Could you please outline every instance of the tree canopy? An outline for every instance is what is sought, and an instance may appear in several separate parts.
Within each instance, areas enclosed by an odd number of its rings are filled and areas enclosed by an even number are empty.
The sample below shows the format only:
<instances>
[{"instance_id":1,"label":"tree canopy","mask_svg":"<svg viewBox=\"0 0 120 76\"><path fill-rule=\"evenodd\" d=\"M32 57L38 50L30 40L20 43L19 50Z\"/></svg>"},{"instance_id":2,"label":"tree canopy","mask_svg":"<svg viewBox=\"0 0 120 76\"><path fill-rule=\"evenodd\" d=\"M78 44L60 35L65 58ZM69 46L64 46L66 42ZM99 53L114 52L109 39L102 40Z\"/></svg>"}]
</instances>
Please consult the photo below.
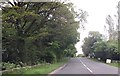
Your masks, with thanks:
<instances>
[{"instance_id":1,"label":"tree canopy","mask_svg":"<svg viewBox=\"0 0 120 76\"><path fill-rule=\"evenodd\" d=\"M51 63L57 60L58 62L62 57L69 56L74 56L74 55L76 52L76 50L74 46L79 40L79 34L77 31L80 22L85 20L84 16L85 12L79 12L82 14L77 13L72 6L72 4L70 3L54 2L21 2L13 1L15 2L6 1L7 4L2 7L2 15L3 13L2 20L2 35L3 33L2 40L2 44L3 50L4 50L2 54L3 56L3 61L5 62L9 62L19 64L17 63L22 62L29 65L37 64L37 62L40 62L45 61ZM75 19L77 18L78 20L76 21ZM82 19L81 17L82 15Z\"/></svg>"},{"instance_id":2,"label":"tree canopy","mask_svg":"<svg viewBox=\"0 0 120 76\"><path fill-rule=\"evenodd\" d=\"M112 41L110 40L107 41L103 39L102 34L98 33L100 32L94 31L90 31L88 37L85 38L84 41L82 48L83 52L85 56L91 56L89 57L99 58L103 61L106 61L106 59L119 60L119 57L120 53L118 49L118 43L114 42L110 42Z\"/></svg>"}]
</instances>

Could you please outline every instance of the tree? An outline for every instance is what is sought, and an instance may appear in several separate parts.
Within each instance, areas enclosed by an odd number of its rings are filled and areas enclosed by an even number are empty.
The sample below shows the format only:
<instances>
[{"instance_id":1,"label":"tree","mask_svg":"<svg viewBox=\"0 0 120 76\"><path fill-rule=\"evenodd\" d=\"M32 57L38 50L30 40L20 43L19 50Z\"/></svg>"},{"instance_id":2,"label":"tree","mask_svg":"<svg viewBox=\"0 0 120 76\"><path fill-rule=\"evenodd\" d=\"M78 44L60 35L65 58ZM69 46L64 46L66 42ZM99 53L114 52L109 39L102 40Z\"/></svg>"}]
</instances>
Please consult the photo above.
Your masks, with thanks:
<instances>
[{"instance_id":1,"label":"tree","mask_svg":"<svg viewBox=\"0 0 120 76\"><path fill-rule=\"evenodd\" d=\"M114 44L112 43L111 45L111 42L101 41L99 41L95 43L94 46L95 49L94 50L95 58L101 58L102 61L106 61L106 59L117 60L118 60L119 57L118 56L119 54L117 46Z\"/></svg>"},{"instance_id":2,"label":"tree","mask_svg":"<svg viewBox=\"0 0 120 76\"><path fill-rule=\"evenodd\" d=\"M114 41L118 39L118 24L116 24L117 22L116 23L117 20L116 18L116 21L114 20L113 19L109 14L106 18L106 22L108 25L108 30L107 30L107 26L105 26L105 29L108 31L109 36L109 40L111 41L115 40ZM115 17L117 17L116 14Z\"/></svg>"},{"instance_id":3,"label":"tree","mask_svg":"<svg viewBox=\"0 0 120 76\"><path fill-rule=\"evenodd\" d=\"M3 18L2 16L3 22L2 20L3 26L2 25L3 30L2 31L3 35L2 40L3 45L2 45L4 50L6 50L3 53L3 61L8 62L16 63L16 64L22 61L23 63L27 63L29 65L33 65L42 60L48 62L54 62L51 60L56 60L62 59L62 57L66 56L64 53L65 49L66 50L70 52L68 53L72 55L76 53L75 49L74 51L74 46L79 39L79 34L77 31L78 27L79 29L79 24L82 19L84 20L83 18L84 16L78 18L78 21L75 20L75 18L83 13L79 14L73 10L72 4L69 3L67 4L59 2L37 2L39 3L31 2L16 2L18 1L13 2L7 1L7 6L3 6L2 10L3 12ZM48 58L50 57L51 59Z\"/></svg>"},{"instance_id":4,"label":"tree","mask_svg":"<svg viewBox=\"0 0 120 76\"><path fill-rule=\"evenodd\" d=\"M88 37L85 38L83 42L82 48L83 52L85 55L85 56L89 56L88 55L93 53L94 49L93 44L94 46L95 42L100 41L102 38L102 36L99 32L95 31L90 31Z\"/></svg>"},{"instance_id":5,"label":"tree","mask_svg":"<svg viewBox=\"0 0 120 76\"><path fill-rule=\"evenodd\" d=\"M96 48L94 50L94 54L95 58L99 58L104 61L108 58L110 58L110 53L107 51L109 51L107 45L107 43L103 41L97 41L94 45L93 47Z\"/></svg>"}]
</instances>

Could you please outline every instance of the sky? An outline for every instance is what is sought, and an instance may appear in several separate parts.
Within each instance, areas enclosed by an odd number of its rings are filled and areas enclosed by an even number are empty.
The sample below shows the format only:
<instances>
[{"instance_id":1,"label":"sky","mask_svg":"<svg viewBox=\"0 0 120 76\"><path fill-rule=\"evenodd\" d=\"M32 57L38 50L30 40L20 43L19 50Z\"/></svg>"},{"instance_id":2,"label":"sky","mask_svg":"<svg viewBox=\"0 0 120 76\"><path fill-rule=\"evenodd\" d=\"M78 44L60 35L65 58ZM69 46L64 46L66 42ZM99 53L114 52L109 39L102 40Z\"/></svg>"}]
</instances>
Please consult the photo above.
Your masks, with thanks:
<instances>
[{"instance_id":1,"label":"sky","mask_svg":"<svg viewBox=\"0 0 120 76\"><path fill-rule=\"evenodd\" d=\"M70 0L74 5L77 9L82 9L83 11L87 11L89 16L88 15L87 20L88 22L84 24L85 28L85 30L79 30L81 29L77 30L80 32L80 42L78 42L75 46L78 52L77 54L82 54L82 50L81 45L84 43L82 42L84 38L88 36L88 32L91 31L98 31L102 34L105 34L104 27L104 25L108 25L106 23L106 19L107 15L110 15L114 17L114 15L117 15L117 7L118 3L120 0Z\"/></svg>"}]
</instances>

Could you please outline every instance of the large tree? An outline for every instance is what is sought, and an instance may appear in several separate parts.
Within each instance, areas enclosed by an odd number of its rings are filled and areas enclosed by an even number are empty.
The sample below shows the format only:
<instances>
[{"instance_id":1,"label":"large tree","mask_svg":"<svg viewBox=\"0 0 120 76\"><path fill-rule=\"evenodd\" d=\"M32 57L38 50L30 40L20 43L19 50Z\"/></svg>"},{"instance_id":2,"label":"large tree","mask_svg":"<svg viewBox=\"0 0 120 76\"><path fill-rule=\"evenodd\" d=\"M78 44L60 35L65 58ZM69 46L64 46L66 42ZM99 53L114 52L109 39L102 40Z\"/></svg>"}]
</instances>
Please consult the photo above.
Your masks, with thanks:
<instances>
[{"instance_id":1,"label":"large tree","mask_svg":"<svg viewBox=\"0 0 120 76\"><path fill-rule=\"evenodd\" d=\"M61 57L64 57L65 50L71 50L71 54L75 53L77 52L72 52L74 46L79 39L79 33L76 31L78 30L80 21L84 21L83 13L79 14L74 10L71 3L65 4L67 3L55 2L21 2L13 1L15 2L6 1L7 5L4 5L2 8L3 13L2 20L3 18L2 25L2 31L3 35L2 39L3 45L3 49L6 51L3 51L3 61L7 61L15 63L21 61L28 64L36 64L37 61L46 60L44 61L50 62L55 59L47 59L50 58L54 58L61 59ZM76 17L78 21L75 21ZM80 17L81 15L82 17L82 18ZM71 47L71 48L68 47L72 46Z\"/></svg>"},{"instance_id":2,"label":"large tree","mask_svg":"<svg viewBox=\"0 0 120 76\"><path fill-rule=\"evenodd\" d=\"M97 31L90 31L88 37L84 38L83 44L82 47L83 52L85 55L86 56L87 56L92 53L94 52L94 47L93 46L96 42L101 40L102 38L102 34L101 34Z\"/></svg>"},{"instance_id":3,"label":"large tree","mask_svg":"<svg viewBox=\"0 0 120 76\"><path fill-rule=\"evenodd\" d=\"M118 39L118 28L117 19L115 21L109 14L106 18L106 22L108 25L109 26L105 26L105 28L107 31L109 35L109 40L111 41L115 40L114 41ZM115 14L116 19L117 17ZM108 27L108 28L107 29L107 27Z\"/></svg>"}]
</instances>

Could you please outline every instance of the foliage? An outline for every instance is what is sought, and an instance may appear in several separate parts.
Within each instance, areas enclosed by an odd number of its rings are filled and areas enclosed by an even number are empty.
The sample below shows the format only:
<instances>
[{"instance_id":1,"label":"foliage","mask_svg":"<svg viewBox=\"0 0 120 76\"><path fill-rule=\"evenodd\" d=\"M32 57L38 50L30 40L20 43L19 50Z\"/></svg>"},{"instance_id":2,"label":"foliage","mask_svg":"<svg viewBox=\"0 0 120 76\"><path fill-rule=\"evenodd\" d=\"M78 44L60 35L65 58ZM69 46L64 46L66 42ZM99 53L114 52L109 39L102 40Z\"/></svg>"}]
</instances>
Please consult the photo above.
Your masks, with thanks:
<instances>
[{"instance_id":1,"label":"foliage","mask_svg":"<svg viewBox=\"0 0 120 76\"><path fill-rule=\"evenodd\" d=\"M44 57L45 61L48 63L52 63L56 62L56 55L52 52L47 52L45 56Z\"/></svg>"},{"instance_id":2,"label":"foliage","mask_svg":"<svg viewBox=\"0 0 120 76\"><path fill-rule=\"evenodd\" d=\"M4 70L5 69L7 70L12 69L16 67L16 65L12 63L7 63L3 62L2 65Z\"/></svg>"},{"instance_id":3,"label":"foliage","mask_svg":"<svg viewBox=\"0 0 120 76\"><path fill-rule=\"evenodd\" d=\"M83 51L86 56L91 56L92 57L99 58L103 61L106 61L106 59L119 60L120 51L119 53L118 48L118 42L116 41L112 41L110 40L106 41L102 39L100 34L95 32L97 35L96 35L93 33L92 32L93 37L91 38L90 34L87 39L86 37L84 40L84 43L82 47Z\"/></svg>"},{"instance_id":4,"label":"foliage","mask_svg":"<svg viewBox=\"0 0 120 76\"><path fill-rule=\"evenodd\" d=\"M42 74L42 76L43 76L44 73L46 75L54 70L59 67L63 65L68 61L68 58L63 58L62 61L56 63L53 63L53 64L40 64L35 66L28 66L23 68L19 68L19 69L13 69L13 70L4 71L3 74L2 74L3 76L10 76L10 75L12 76L15 75L16 76L17 73L17 76L19 76L20 75L21 76L21 75L23 76L27 74L27 75L33 76L38 74L40 76ZM20 74L18 75L18 74Z\"/></svg>"},{"instance_id":5,"label":"foliage","mask_svg":"<svg viewBox=\"0 0 120 76\"><path fill-rule=\"evenodd\" d=\"M96 42L101 40L102 38L101 34L99 32L95 31L90 31L88 37L84 38L83 44L84 43L82 47L83 53L86 55L84 56L88 56L91 52L92 53L94 49L93 46L95 43Z\"/></svg>"},{"instance_id":6,"label":"foliage","mask_svg":"<svg viewBox=\"0 0 120 76\"><path fill-rule=\"evenodd\" d=\"M13 2L9 1L4 3L9 6L5 6L3 5L2 9L3 13L2 20L2 33L3 35L2 40L3 54L2 52L3 60L4 62L8 62L18 64L21 62L27 65L34 65L38 63L39 62L43 62L45 61L51 63L55 61L58 61L67 55L68 56L73 56L76 52L74 45L79 41L79 34L77 31L80 22L85 20L85 12L79 12L82 14L77 13L74 9L71 3L53 2L55 1L51 2L19 2L15 1ZM65 50L67 50L67 54L65 54ZM77 18L78 20L76 21L75 19Z\"/></svg>"},{"instance_id":7,"label":"foliage","mask_svg":"<svg viewBox=\"0 0 120 76\"><path fill-rule=\"evenodd\" d=\"M118 17L115 15L114 14L115 19L115 21L111 15L108 15L106 18L106 23L108 24L104 26L104 27L107 32L109 36L109 40L113 41L111 40L117 40L118 38L118 27L119 29L118 24Z\"/></svg>"},{"instance_id":8,"label":"foliage","mask_svg":"<svg viewBox=\"0 0 120 76\"><path fill-rule=\"evenodd\" d=\"M105 42L101 41L102 42L96 42L94 46L95 50L94 48L94 53L96 58L101 58L101 60L105 61L108 57L109 59L109 49L107 48L107 44Z\"/></svg>"}]
</instances>

